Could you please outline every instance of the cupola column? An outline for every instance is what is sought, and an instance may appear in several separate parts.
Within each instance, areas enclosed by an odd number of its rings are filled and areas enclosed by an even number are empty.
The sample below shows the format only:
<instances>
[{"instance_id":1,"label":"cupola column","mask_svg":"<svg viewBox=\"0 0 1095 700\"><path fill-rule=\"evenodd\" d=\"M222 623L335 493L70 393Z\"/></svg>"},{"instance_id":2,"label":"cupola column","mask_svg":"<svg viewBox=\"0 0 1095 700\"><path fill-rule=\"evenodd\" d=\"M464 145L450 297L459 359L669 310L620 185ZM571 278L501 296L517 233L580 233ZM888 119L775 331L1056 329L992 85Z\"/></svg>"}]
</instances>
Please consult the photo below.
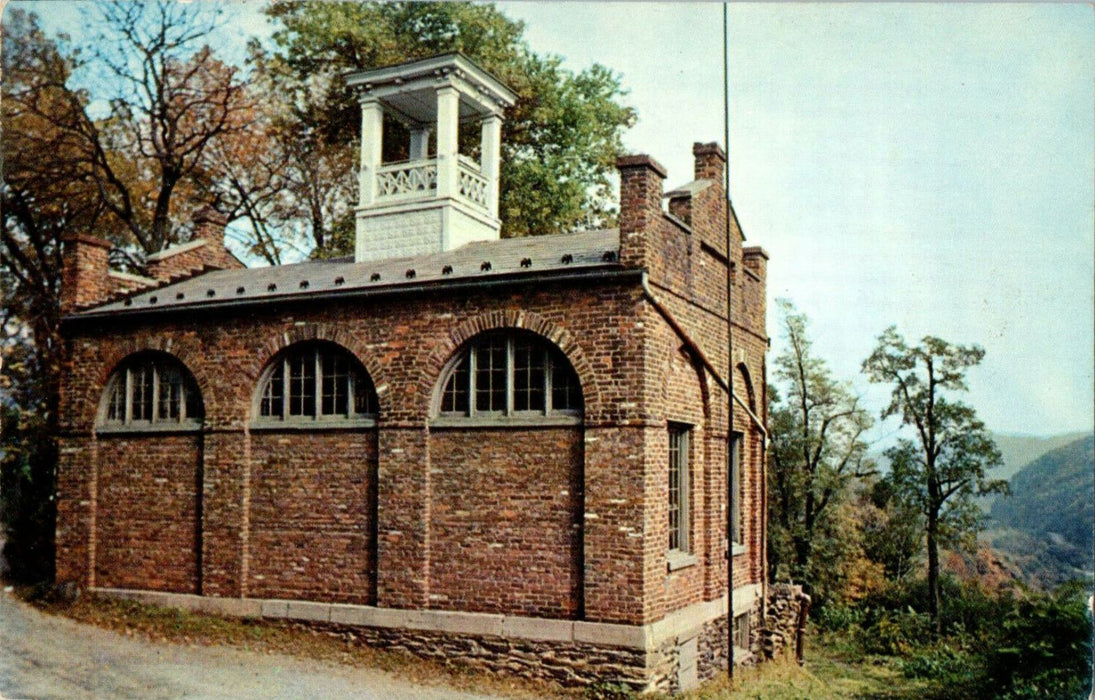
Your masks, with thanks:
<instances>
[{"instance_id":1,"label":"cupola column","mask_svg":"<svg viewBox=\"0 0 1095 700\"><path fill-rule=\"evenodd\" d=\"M493 215L498 216L499 199L500 149L502 118L498 115L490 115L483 119L481 127L481 159L480 166L481 172L487 183L487 208Z\"/></svg>"},{"instance_id":2,"label":"cupola column","mask_svg":"<svg viewBox=\"0 0 1095 700\"><path fill-rule=\"evenodd\" d=\"M439 88L437 93L437 194L439 198L456 197L459 190L459 165L458 161L459 149L459 112L460 94L456 88L450 85Z\"/></svg>"},{"instance_id":3,"label":"cupola column","mask_svg":"<svg viewBox=\"0 0 1095 700\"><path fill-rule=\"evenodd\" d=\"M378 99L366 98L361 101L362 115L361 161L359 177L359 198L360 206L370 206L375 200L378 171L381 164L383 136L383 109Z\"/></svg>"},{"instance_id":4,"label":"cupola column","mask_svg":"<svg viewBox=\"0 0 1095 700\"><path fill-rule=\"evenodd\" d=\"M427 160L428 156L428 149L429 135L430 131L428 127L417 129L412 129L410 135L409 159L413 161Z\"/></svg>"}]
</instances>

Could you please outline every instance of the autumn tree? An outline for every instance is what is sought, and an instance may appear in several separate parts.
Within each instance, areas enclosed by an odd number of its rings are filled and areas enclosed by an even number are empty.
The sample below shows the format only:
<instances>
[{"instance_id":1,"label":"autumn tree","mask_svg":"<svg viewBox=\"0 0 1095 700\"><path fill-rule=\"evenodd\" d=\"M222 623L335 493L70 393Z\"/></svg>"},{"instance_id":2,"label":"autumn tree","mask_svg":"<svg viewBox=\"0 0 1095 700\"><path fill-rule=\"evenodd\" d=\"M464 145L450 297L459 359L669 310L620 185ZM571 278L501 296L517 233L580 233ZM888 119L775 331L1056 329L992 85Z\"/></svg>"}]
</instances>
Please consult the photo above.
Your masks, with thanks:
<instances>
[{"instance_id":1,"label":"autumn tree","mask_svg":"<svg viewBox=\"0 0 1095 700\"><path fill-rule=\"evenodd\" d=\"M268 94L286 99L287 132L307 146L307 152L323 154L315 163L323 178L304 172L290 192L311 202L301 212L323 212L322 227L318 216L306 223L321 254L347 253L352 239L352 202L343 196L333 197L303 189L320 186L352 191L355 187L354 143L360 129L359 106L342 78L347 71L369 69L453 51L461 51L496 75L519 94L517 105L507 113L503 128L500 212L505 236L553 233L610 221L613 207L612 176L616 156L622 151L621 132L634 122L634 111L618 103L622 93L617 75L597 64L575 75L562 67L560 57L535 55L523 40L523 24L509 19L491 5L460 3L337 3L302 0L272 3L266 11L278 27L273 36L275 51L266 51L255 45L254 65L279 87ZM386 139L387 158L398 157L398 139ZM384 127L398 132L399 124L391 122Z\"/></svg>"},{"instance_id":2,"label":"autumn tree","mask_svg":"<svg viewBox=\"0 0 1095 700\"><path fill-rule=\"evenodd\" d=\"M842 562L856 554L844 546L853 543L842 531L848 518L838 513L847 496L850 482L873 472L863 434L873 423L848 385L834 379L824 360L815 356L807 332L809 319L786 300L779 300L785 348L775 360L775 379L780 393L774 394L770 415L771 448L768 476L771 499L769 513L770 560L774 573L781 572L823 594L835 588L845 569Z\"/></svg>"},{"instance_id":3,"label":"autumn tree","mask_svg":"<svg viewBox=\"0 0 1095 700\"><path fill-rule=\"evenodd\" d=\"M3 366L0 383L4 398L0 410L0 511L7 541L5 552L15 579L30 580L47 578L52 568L53 509L51 500L56 456L57 379L61 359L59 294L61 275L61 236L68 230L94 231L103 219L95 185L85 169L81 140L55 124L68 122L75 106L81 110L86 104L86 94L71 94L65 87L78 61L66 37L48 38L33 15L12 7L5 14L2 41L2 92L0 110L4 136L0 143L4 163L0 180L0 350Z\"/></svg>"},{"instance_id":4,"label":"autumn tree","mask_svg":"<svg viewBox=\"0 0 1095 700\"><path fill-rule=\"evenodd\" d=\"M0 219L0 281L4 395L0 492L9 541L31 557L28 575L47 575L52 558L52 499L60 346L61 236L78 232L98 234L118 243L121 263L140 261L123 255L127 249L135 254L156 252L179 238L187 213L209 177L209 146L242 128L243 95L238 70L218 62L204 42L216 19L205 8L160 0L148 3L106 2L89 6L101 35L84 47L75 46L65 35L46 37L34 15L13 7L4 12L2 97L0 104L3 133L2 215Z\"/></svg>"},{"instance_id":5,"label":"autumn tree","mask_svg":"<svg viewBox=\"0 0 1095 700\"><path fill-rule=\"evenodd\" d=\"M909 346L893 326L880 335L876 348L862 365L870 381L892 386L890 402L881 413L883 419L896 415L913 436L903 437L885 453L892 467L889 477L896 498L922 515L927 552L929 612L937 635L941 633L941 597L939 547L970 542L981 524L981 512L973 497L1007 490L1006 482L987 479L987 472L1001 463L1001 454L973 408L948 395L968 390L965 373L983 360L985 350L975 345L955 345L928 335L917 345Z\"/></svg>"},{"instance_id":6,"label":"autumn tree","mask_svg":"<svg viewBox=\"0 0 1095 700\"><path fill-rule=\"evenodd\" d=\"M280 264L287 255L296 259L311 254L322 257L352 249L355 221L352 207L356 200L356 148L327 137L324 124L307 110L326 90L326 80L295 81L281 62L267 60L259 46L251 45L253 71L248 91L261 97L250 102L247 128L227 139L220 139L211 149L210 197L220 203L221 210L231 219L240 219L249 223L248 251L272 264Z\"/></svg>"}]
</instances>

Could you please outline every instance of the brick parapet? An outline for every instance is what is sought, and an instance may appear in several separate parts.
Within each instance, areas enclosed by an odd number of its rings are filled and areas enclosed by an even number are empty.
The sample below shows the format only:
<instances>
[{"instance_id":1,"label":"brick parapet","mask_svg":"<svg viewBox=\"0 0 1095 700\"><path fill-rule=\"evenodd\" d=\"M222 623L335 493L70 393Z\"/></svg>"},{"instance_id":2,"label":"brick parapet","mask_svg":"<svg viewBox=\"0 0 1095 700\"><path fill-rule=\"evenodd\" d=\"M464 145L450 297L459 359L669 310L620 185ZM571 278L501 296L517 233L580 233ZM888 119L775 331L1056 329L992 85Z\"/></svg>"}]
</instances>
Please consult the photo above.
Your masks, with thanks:
<instances>
[{"instance_id":1,"label":"brick parapet","mask_svg":"<svg viewBox=\"0 0 1095 700\"><path fill-rule=\"evenodd\" d=\"M620 212L619 216L620 246L619 260L625 266L649 269L653 261L658 241L653 237L655 229L661 225L664 219L662 208L663 181L666 176L666 169L649 155L627 155L618 158L617 165L620 175Z\"/></svg>"},{"instance_id":2,"label":"brick parapet","mask_svg":"<svg viewBox=\"0 0 1095 700\"><path fill-rule=\"evenodd\" d=\"M68 314L80 309L91 307L109 298L112 291L112 286L108 276L109 270L109 254L112 244L106 240L87 234L72 234L62 237L62 277L60 306L62 314Z\"/></svg>"}]
</instances>

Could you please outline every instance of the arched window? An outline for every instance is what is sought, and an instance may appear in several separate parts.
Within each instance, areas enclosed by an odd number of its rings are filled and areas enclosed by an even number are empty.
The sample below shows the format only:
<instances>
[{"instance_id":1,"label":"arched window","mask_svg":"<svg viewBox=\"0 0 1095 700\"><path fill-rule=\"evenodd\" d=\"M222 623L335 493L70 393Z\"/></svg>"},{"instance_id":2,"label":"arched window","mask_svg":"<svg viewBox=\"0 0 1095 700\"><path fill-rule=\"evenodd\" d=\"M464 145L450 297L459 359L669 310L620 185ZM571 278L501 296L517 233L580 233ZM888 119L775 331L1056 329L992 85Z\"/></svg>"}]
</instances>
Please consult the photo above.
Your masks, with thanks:
<instances>
[{"instance_id":1,"label":"arched window","mask_svg":"<svg viewBox=\"0 0 1095 700\"><path fill-rule=\"evenodd\" d=\"M198 427L204 416L202 399L193 377L180 363L169 355L157 353L146 353L129 358L121 364L108 381L101 413L100 425L107 427Z\"/></svg>"},{"instance_id":2,"label":"arched window","mask_svg":"<svg viewBox=\"0 0 1095 700\"><path fill-rule=\"evenodd\" d=\"M344 350L332 344L322 343L307 343L292 347L277 356L264 373L259 385L257 414L259 423L303 423L375 420L377 412L377 399L374 387L361 363Z\"/></svg>"},{"instance_id":3,"label":"arched window","mask_svg":"<svg viewBox=\"0 0 1095 700\"><path fill-rule=\"evenodd\" d=\"M531 333L516 331L487 332L477 337L461 350L443 380L439 411L441 417L562 416L580 416L582 411L582 394L576 373L561 352Z\"/></svg>"}]
</instances>

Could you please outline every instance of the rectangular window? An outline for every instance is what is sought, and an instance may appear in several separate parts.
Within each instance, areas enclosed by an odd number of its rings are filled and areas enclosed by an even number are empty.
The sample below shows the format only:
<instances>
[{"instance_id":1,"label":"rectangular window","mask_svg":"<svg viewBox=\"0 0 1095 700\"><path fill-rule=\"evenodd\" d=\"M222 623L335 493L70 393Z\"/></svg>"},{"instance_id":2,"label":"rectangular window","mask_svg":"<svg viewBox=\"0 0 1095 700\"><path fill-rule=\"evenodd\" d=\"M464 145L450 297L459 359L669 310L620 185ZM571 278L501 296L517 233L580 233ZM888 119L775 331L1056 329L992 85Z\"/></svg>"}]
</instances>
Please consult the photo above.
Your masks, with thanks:
<instances>
[{"instance_id":1,"label":"rectangular window","mask_svg":"<svg viewBox=\"0 0 1095 700\"><path fill-rule=\"evenodd\" d=\"M169 370L160 370L158 393L159 404L157 416L158 420L167 420L176 421L180 418L179 413L182 406L182 382L180 376Z\"/></svg>"},{"instance_id":2,"label":"rectangular window","mask_svg":"<svg viewBox=\"0 0 1095 700\"><path fill-rule=\"evenodd\" d=\"M514 347L514 411L534 411L543 412L545 405L545 372L544 351L529 342L517 341Z\"/></svg>"},{"instance_id":3,"label":"rectangular window","mask_svg":"<svg viewBox=\"0 0 1095 700\"><path fill-rule=\"evenodd\" d=\"M142 365L132 369L133 388L132 403L132 421L151 421L153 409L154 371L152 365Z\"/></svg>"},{"instance_id":4,"label":"rectangular window","mask_svg":"<svg viewBox=\"0 0 1095 700\"><path fill-rule=\"evenodd\" d=\"M289 410L289 416L315 416L316 387L315 386L316 358L314 353L302 353L288 358L290 403Z\"/></svg>"},{"instance_id":5,"label":"rectangular window","mask_svg":"<svg viewBox=\"0 0 1095 700\"><path fill-rule=\"evenodd\" d=\"M322 392L321 415L347 415L348 403L348 397L347 393L349 380L347 364L344 356L332 353L325 353L321 355L322 375Z\"/></svg>"},{"instance_id":6,"label":"rectangular window","mask_svg":"<svg viewBox=\"0 0 1095 700\"><path fill-rule=\"evenodd\" d=\"M669 549L673 551L690 552L690 537L689 491L690 477L689 470L688 429L680 426L671 426L669 430L669 482L668 486L669 536Z\"/></svg>"},{"instance_id":7,"label":"rectangular window","mask_svg":"<svg viewBox=\"0 0 1095 700\"><path fill-rule=\"evenodd\" d=\"M734 616L733 631L734 646L742 650L750 650L750 617L749 613L744 613L735 617Z\"/></svg>"},{"instance_id":8,"label":"rectangular window","mask_svg":"<svg viewBox=\"0 0 1095 700\"><path fill-rule=\"evenodd\" d=\"M475 353L476 370L475 375L475 408L478 413L503 412L506 408L507 362L506 364L507 345L504 337L492 337L477 347Z\"/></svg>"},{"instance_id":9,"label":"rectangular window","mask_svg":"<svg viewBox=\"0 0 1095 700\"><path fill-rule=\"evenodd\" d=\"M729 465L730 483L730 531L731 542L735 544L742 544L741 509L741 500L742 486L741 481L744 441L742 433L734 432L731 437Z\"/></svg>"}]
</instances>

